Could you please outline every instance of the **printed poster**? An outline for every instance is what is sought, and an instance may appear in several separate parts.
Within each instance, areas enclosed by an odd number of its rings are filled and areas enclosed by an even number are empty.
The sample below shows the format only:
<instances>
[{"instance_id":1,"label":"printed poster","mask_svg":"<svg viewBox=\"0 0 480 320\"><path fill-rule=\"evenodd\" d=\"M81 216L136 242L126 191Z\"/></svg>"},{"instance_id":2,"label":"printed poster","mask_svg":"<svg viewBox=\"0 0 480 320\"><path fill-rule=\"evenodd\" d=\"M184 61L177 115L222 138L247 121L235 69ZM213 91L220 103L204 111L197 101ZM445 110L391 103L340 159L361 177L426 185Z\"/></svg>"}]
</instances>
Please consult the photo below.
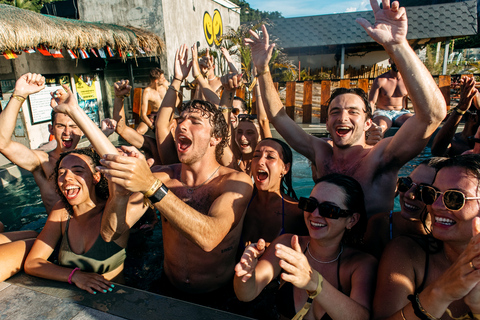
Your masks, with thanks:
<instances>
[{"instance_id":1,"label":"printed poster","mask_svg":"<svg viewBox=\"0 0 480 320\"><path fill-rule=\"evenodd\" d=\"M98 83L98 79L96 75L85 74L83 75L75 75L75 82L77 93L77 98L79 105L85 112L92 121L98 125L101 123L99 121L98 104L96 86Z\"/></svg>"}]
</instances>

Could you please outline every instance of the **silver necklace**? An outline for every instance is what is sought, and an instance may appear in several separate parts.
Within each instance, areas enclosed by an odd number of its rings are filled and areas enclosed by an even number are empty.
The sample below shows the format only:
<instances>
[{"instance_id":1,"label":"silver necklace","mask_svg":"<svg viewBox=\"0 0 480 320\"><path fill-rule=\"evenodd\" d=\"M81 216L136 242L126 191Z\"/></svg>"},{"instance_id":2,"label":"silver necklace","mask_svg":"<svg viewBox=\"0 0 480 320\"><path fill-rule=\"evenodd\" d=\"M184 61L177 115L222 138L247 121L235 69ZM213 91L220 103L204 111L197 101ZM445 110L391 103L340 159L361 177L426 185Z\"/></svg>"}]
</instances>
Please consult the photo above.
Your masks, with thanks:
<instances>
[{"instance_id":1,"label":"silver necklace","mask_svg":"<svg viewBox=\"0 0 480 320\"><path fill-rule=\"evenodd\" d=\"M341 255L342 254L344 249L343 244L341 244L341 249L337 257L332 260L328 261L322 261L315 258L311 253L309 249L310 240L307 244L307 251L311 258L317 262L319 263L326 264L332 263L338 260Z\"/></svg>"},{"instance_id":2,"label":"silver necklace","mask_svg":"<svg viewBox=\"0 0 480 320\"><path fill-rule=\"evenodd\" d=\"M217 172L221 166L218 166L216 169L204 182L197 186L193 187L189 187L185 184L180 175L180 182L182 183L183 187L187 188L187 193L191 194L197 189L201 187L211 179Z\"/></svg>"}]
</instances>

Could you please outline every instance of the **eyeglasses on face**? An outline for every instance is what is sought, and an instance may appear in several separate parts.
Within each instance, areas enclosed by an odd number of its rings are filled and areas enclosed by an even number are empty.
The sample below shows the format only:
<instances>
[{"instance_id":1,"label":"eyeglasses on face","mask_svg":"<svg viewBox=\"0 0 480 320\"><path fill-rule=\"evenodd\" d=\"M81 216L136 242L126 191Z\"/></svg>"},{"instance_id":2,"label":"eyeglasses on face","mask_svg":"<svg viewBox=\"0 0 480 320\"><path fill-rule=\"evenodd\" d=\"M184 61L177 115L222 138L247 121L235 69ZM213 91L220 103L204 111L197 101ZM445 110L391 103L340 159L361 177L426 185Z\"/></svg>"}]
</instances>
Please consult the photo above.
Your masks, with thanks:
<instances>
[{"instance_id":1,"label":"eyeglasses on face","mask_svg":"<svg viewBox=\"0 0 480 320\"><path fill-rule=\"evenodd\" d=\"M462 192L458 190L447 190L443 192L438 191L435 187L431 186L423 186L421 193L421 198L424 203L428 205L431 205L438 199L439 195L443 195L442 200L445 207L450 210L455 211L461 210L464 207L466 200L476 200L480 199L480 197L468 197Z\"/></svg>"},{"instance_id":2,"label":"eyeglasses on face","mask_svg":"<svg viewBox=\"0 0 480 320\"><path fill-rule=\"evenodd\" d=\"M244 119L252 120L257 119L257 115L255 114L239 114L238 117L239 120L246 120Z\"/></svg>"},{"instance_id":3,"label":"eyeglasses on face","mask_svg":"<svg viewBox=\"0 0 480 320\"><path fill-rule=\"evenodd\" d=\"M420 198L420 194L421 190L425 184L418 184L412 181L413 180L409 177L402 177L397 179L397 190L400 192L404 193L408 191L413 187L416 187L413 191L415 196L415 198Z\"/></svg>"},{"instance_id":4,"label":"eyeglasses on face","mask_svg":"<svg viewBox=\"0 0 480 320\"><path fill-rule=\"evenodd\" d=\"M238 108L232 108L232 109L231 113L235 115L238 115L240 113L240 109Z\"/></svg>"},{"instance_id":5,"label":"eyeglasses on face","mask_svg":"<svg viewBox=\"0 0 480 320\"><path fill-rule=\"evenodd\" d=\"M300 197L298 207L302 210L309 212L314 212L314 210L318 208L319 214L323 217L333 219L337 219L341 217L347 217L353 215L352 211L342 209L330 203L326 202L319 203L315 198L310 198Z\"/></svg>"}]
</instances>

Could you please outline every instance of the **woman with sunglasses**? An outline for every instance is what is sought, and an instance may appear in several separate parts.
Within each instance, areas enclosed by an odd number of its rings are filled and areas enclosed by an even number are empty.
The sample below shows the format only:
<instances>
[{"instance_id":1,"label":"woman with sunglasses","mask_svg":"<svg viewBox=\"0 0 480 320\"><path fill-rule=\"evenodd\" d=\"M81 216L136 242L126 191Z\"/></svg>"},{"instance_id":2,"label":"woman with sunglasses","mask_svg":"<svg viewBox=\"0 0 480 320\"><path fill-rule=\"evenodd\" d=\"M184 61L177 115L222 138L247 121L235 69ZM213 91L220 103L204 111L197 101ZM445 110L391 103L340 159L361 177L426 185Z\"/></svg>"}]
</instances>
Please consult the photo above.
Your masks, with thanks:
<instances>
[{"instance_id":1,"label":"woman with sunglasses","mask_svg":"<svg viewBox=\"0 0 480 320\"><path fill-rule=\"evenodd\" d=\"M421 197L427 207L432 219L431 234L436 242L436 246L425 245L406 237L400 237L391 242L386 249L380 263L377 286L374 303L374 318L405 319L480 319L480 236L480 194L479 190L480 176L480 155L464 155L451 158L440 163L435 179L432 186L422 186Z\"/></svg>"},{"instance_id":2,"label":"woman with sunglasses","mask_svg":"<svg viewBox=\"0 0 480 320\"><path fill-rule=\"evenodd\" d=\"M265 250L265 243L263 239L247 247L240 261L235 268L234 288L238 298L242 301L249 301L258 296L265 286L277 277L283 282L277 294L276 308L283 318L305 319L369 319L376 266L376 262L373 257L354 248L360 241L366 225L366 216L363 191L359 183L351 177L340 174L331 174L321 178L313 189L310 198L300 198L299 207L304 210L304 218L310 236L301 236L286 234L279 237Z\"/></svg>"},{"instance_id":3,"label":"woman with sunglasses","mask_svg":"<svg viewBox=\"0 0 480 320\"><path fill-rule=\"evenodd\" d=\"M422 161L407 177L399 177L397 183L397 191L399 196L400 212L393 212L379 213L373 216L369 219L365 236L365 250L379 259L388 242L400 235L408 235L421 236L426 235L430 228L430 219L428 215L426 206L421 200L420 193L420 189L423 184L431 184L434 179L436 171L435 166L445 158L436 157Z\"/></svg>"}]
</instances>

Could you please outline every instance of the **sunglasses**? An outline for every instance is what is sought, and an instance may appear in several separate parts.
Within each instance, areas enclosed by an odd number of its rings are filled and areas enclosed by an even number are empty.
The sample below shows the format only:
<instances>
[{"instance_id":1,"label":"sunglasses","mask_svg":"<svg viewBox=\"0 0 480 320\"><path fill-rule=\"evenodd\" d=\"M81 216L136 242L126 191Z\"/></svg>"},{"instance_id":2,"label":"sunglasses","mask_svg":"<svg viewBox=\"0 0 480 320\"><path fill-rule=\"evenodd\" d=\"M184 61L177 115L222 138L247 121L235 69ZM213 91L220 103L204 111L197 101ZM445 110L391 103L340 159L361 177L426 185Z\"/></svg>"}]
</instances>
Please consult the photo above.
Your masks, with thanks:
<instances>
[{"instance_id":1,"label":"sunglasses","mask_svg":"<svg viewBox=\"0 0 480 320\"><path fill-rule=\"evenodd\" d=\"M466 200L476 200L480 199L480 197L466 197L464 193L460 191L456 190L447 190L443 192L438 191L435 187L431 186L424 186L421 190L421 198L424 203L428 205L431 205L438 199L439 195L443 195L442 201L445 207L450 210L455 211L461 210L464 206Z\"/></svg>"},{"instance_id":2,"label":"sunglasses","mask_svg":"<svg viewBox=\"0 0 480 320\"><path fill-rule=\"evenodd\" d=\"M314 198L310 198L300 197L298 207L302 210L309 212L313 212L314 210L318 208L319 214L323 217L333 219L337 219L341 217L347 217L352 215L352 211L348 210L340 209L339 207L327 202L318 203L318 201Z\"/></svg>"},{"instance_id":3,"label":"sunglasses","mask_svg":"<svg viewBox=\"0 0 480 320\"><path fill-rule=\"evenodd\" d=\"M240 109L236 108L232 108L232 109L231 113L235 115L238 115L240 113Z\"/></svg>"},{"instance_id":4,"label":"sunglasses","mask_svg":"<svg viewBox=\"0 0 480 320\"><path fill-rule=\"evenodd\" d=\"M402 177L397 179L397 190L400 192L404 193L411 189L414 185L415 188L414 193L415 198L420 198L420 194L422 189L424 186L424 184L420 184L420 185L412 181L413 180L409 177Z\"/></svg>"},{"instance_id":5,"label":"sunglasses","mask_svg":"<svg viewBox=\"0 0 480 320\"><path fill-rule=\"evenodd\" d=\"M242 114L238 115L238 117L239 120L243 120L247 119L252 120L257 119L257 115L255 114Z\"/></svg>"}]
</instances>

